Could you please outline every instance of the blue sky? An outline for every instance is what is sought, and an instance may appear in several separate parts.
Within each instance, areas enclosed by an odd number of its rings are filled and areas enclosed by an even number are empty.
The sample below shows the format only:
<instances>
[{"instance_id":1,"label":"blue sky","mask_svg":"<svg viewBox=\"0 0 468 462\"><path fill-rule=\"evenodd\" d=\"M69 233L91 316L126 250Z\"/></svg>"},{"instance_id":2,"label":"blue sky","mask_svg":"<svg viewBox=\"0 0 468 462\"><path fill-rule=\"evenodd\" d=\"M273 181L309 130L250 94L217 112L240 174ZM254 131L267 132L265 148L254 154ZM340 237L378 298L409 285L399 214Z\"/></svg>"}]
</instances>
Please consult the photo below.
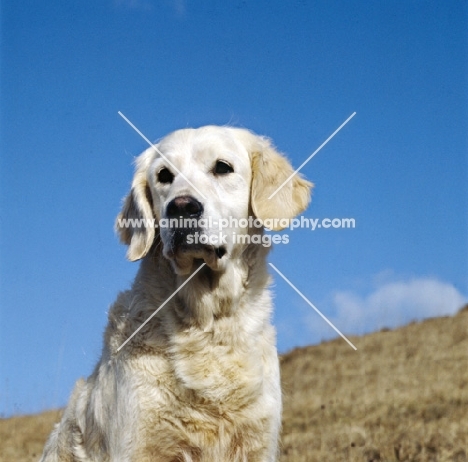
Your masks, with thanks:
<instances>
[{"instance_id":1,"label":"blue sky","mask_svg":"<svg viewBox=\"0 0 468 462\"><path fill-rule=\"evenodd\" d=\"M269 259L345 334L358 334L430 316L454 313L468 298L467 154L468 143L467 78L467 2L412 1L354 2L333 0L289 1L98 0L87 2L9 0L1 5L1 126L0 195L1 206L0 251L0 414L27 413L65 404L75 380L90 373L99 356L108 306L131 282L138 264L125 261L125 250L113 233L113 222L132 178L132 161L147 145L117 113L121 110L149 139L158 139L174 129L211 124L232 124L271 137L297 168L349 115L358 113L301 171L316 185L312 203L304 215L313 218L355 218L356 229L289 230L290 244L276 246ZM279 351L335 337L334 331L273 271Z\"/></svg>"}]
</instances>

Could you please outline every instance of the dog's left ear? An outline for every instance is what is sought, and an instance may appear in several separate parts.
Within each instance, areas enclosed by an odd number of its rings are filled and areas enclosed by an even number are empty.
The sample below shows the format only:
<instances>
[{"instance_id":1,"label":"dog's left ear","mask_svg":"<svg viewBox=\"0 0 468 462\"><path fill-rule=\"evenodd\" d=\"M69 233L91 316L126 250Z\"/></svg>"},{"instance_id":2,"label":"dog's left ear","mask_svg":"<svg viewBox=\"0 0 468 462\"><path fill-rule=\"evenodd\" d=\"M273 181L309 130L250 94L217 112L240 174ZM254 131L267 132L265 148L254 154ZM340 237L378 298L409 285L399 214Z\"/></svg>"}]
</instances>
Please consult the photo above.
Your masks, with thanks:
<instances>
[{"instance_id":1,"label":"dog's left ear","mask_svg":"<svg viewBox=\"0 0 468 462\"><path fill-rule=\"evenodd\" d=\"M290 180L283 184L294 171L289 161L275 150L267 139L259 137L259 149L254 150L251 154L252 171L251 200L252 208L255 215L263 221L267 219L291 219L306 209L310 201L313 184L302 178L299 174L295 174ZM280 231L285 226L277 225L271 229Z\"/></svg>"},{"instance_id":2,"label":"dog's left ear","mask_svg":"<svg viewBox=\"0 0 468 462\"><path fill-rule=\"evenodd\" d=\"M150 161L152 157L152 150L148 150L137 158L135 175L133 179L130 193L126 197L121 211L117 217L115 227L122 243L128 245L127 258L132 261L138 260L144 257L150 249L154 241L155 237L154 215L152 208L152 198L150 189L147 178L147 173Z\"/></svg>"}]
</instances>

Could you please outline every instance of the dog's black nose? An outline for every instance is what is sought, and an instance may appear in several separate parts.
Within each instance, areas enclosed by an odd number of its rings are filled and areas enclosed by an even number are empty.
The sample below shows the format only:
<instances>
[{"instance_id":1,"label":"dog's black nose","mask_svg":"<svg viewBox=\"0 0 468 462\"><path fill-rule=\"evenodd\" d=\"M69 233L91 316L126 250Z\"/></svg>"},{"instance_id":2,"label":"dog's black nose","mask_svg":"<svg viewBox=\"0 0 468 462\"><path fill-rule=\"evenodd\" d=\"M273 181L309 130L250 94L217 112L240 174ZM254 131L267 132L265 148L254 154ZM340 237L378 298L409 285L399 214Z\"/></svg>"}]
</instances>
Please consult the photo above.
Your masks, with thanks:
<instances>
[{"instance_id":1,"label":"dog's black nose","mask_svg":"<svg viewBox=\"0 0 468 462\"><path fill-rule=\"evenodd\" d=\"M203 205L199 201L194 198L190 196L179 196L169 202L166 211L167 218L198 218L202 215L203 211Z\"/></svg>"}]
</instances>

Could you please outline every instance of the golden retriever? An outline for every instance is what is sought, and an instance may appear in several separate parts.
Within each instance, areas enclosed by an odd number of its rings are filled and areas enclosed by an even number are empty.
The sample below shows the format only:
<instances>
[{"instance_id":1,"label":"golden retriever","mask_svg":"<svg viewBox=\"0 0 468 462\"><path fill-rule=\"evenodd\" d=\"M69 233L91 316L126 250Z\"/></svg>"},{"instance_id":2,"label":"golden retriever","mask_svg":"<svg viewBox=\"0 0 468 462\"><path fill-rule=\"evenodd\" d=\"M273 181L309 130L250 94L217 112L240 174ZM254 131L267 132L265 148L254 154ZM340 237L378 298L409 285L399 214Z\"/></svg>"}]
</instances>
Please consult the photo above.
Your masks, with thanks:
<instances>
[{"instance_id":1,"label":"golden retriever","mask_svg":"<svg viewBox=\"0 0 468 462\"><path fill-rule=\"evenodd\" d=\"M278 438L281 422L281 389L274 328L271 324L272 307L266 258L269 249L262 239L265 230L258 223L270 219L272 229L284 228L284 221L302 212L309 203L312 184L295 174L275 195L268 199L294 171L289 162L273 148L269 140L243 128L208 126L175 131L138 157L132 186L115 225L121 241L128 246L127 257L133 261L141 259L140 269L131 288L120 294L110 310L101 359L89 379L78 381L61 421L50 435L41 460L45 462L268 462L278 458ZM176 220L195 219L188 225L176 226Z\"/></svg>"}]
</instances>

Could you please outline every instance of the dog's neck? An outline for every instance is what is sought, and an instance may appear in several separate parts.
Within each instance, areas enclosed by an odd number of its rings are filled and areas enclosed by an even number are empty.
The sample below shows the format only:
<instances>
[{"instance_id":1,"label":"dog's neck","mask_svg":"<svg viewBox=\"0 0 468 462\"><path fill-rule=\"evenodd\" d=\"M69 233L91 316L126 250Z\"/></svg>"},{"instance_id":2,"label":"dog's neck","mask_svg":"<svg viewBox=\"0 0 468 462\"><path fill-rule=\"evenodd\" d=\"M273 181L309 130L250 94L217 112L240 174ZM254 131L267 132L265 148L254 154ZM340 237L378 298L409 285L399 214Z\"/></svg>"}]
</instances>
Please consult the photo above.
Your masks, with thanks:
<instances>
[{"instance_id":1,"label":"dog's neck","mask_svg":"<svg viewBox=\"0 0 468 462\"><path fill-rule=\"evenodd\" d=\"M163 257L158 246L142 262L142 269L134 282L147 285L160 285L162 281L166 281L165 290L167 299L175 293L171 303L166 307L172 312L167 314L182 326L195 325L204 330L210 330L217 319L228 316L234 316L242 305L258 296L254 291L263 290L268 284L268 274L265 259L269 249L260 245L250 244L243 249L242 258L233 258L228 262L223 271L215 271L205 265L201 268L195 267L194 271L199 268L197 275L179 276L174 273L170 262ZM149 294L154 291L144 291ZM144 281L141 275L145 275Z\"/></svg>"}]
</instances>

